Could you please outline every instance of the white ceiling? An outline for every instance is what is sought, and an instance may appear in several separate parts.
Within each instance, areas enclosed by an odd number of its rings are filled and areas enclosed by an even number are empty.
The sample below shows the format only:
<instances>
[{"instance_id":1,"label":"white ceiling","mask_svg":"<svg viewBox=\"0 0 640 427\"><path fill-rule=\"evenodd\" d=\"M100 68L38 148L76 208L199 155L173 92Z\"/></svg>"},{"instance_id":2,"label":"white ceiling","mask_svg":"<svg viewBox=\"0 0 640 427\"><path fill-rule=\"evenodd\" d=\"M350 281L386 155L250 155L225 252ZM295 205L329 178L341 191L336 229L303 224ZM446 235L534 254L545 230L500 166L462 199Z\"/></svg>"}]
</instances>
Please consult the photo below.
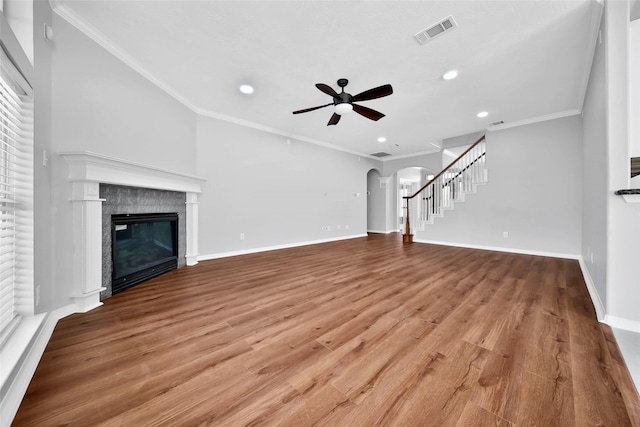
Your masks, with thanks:
<instances>
[{"instance_id":1,"label":"white ceiling","mask_svg":"<svg viewBox=\"0 0 640 427\"><path fill-rule=\"evenodd\" d=\"M600 6L595 0L495 1L167 1L51 1L58 13L197 112L267 130L296 139L326 144L364 155L381 151L397 156L436 150L442 139L478 131L501 119L507 125L580 112L596 38ZM337 126L326 126L333 109L329 107L294 116L291 111L330 103L332 99L313 86L324 82L338 91L337 78L350 79L346 91L353 94L387 83L393 85L394 95L360 103L388 115L375 123L354 113L343 118ZM451 14L459 27L421 46L412 36ZM251 83L256 89L250 97L239 92L240 83ZM451 69L459 70L458 79L443 81L442 74ZM488 110L489 116L480 120L475 114ZM387 137L386 143L377 143L379 135Z\"/></svg>"}]
</instances>

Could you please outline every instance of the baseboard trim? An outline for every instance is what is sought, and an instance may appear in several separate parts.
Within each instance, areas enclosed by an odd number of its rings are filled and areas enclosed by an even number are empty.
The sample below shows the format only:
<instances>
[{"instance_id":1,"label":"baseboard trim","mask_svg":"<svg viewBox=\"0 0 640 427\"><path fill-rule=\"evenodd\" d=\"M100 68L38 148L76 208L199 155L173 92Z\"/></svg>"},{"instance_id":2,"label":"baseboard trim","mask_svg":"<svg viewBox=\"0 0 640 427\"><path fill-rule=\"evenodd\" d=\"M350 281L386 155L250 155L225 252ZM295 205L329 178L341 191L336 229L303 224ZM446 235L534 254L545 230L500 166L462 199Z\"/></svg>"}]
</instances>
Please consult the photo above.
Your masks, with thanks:
<instances>
[{"instance_id":1,"label":"baseboard trim","mask_svg":"<svg viewBox=\"0 0 640 427\"><path fill-rule=\"evenodd\" d=\"M17 412L31 380L57 323L59 319L76 311L74 305L69 305L49 313L39 314L23 320L25 329L18 328L14 334L20 334L14 337L23 343L13 356L17 357L6 380L2 385L0 417L1 420L13 420ZM6 369L4 362L2 367Z\"/></svg>"},{"instance_id":2,"label":"baseboard trim","mask_svg":"<svg viewBox=\"0 0 640 427\"><path fill-rule=\"evenodd\" d=\"M636 333L640 333L640 322L633 320L627 319L609 315L605 315L603 323L605 323L613 328L621 329Z\"/></svg>"},{"instance_id":3,"label":"baseboard trim","mask_svg":"<svg viewBox=\"0 0 640 427\"><path fill-rule=\"evenodd\" d=\"M636 333L640 333L640 322L635 320L613 316L606 313L606 309L600 298L594 283L584 260L581 256L579 259L580 265L584 279L597 315L598 321L606 324L613 328L620 329Z\"/></svg>"},{"instance_id":4,"label":"baseboard trim","mask_svg":"<svg viewBox=\"0 0 640 427\"><path fill-rule=\"evenodd\" d=\"M398 232L400 231L396 229L391 229L393 230L388 230L384 231L380 230L367 230L368 233L385 234L389 234L393 233Z\"/></svg>"},{"instance_id":5,"label":"baseboard trim","mask_svg":"<svg viewBox=\"0 0 640 427\"><path fill-rule=\"evenodd\" d=\"M595 286L595 284L591 276L584 260L582 257L579 257L579 262L582 273L584 279L591 299L595 309L598 321L604 323L609 324L605 321L606 317L606 311L604 305L601 300Z\"/></svg>"},{"instance_id":6,"label":"baseboard trim","mask_svg":"<svg viewBox=\"0 0 640 427\"><path fill-rule=\"evenodd\" d=\"M416 239L414 236L414 242L418 243L433 244L447 246L461 247L466 248L484 250L513 253L538 256L568 259L580 259L580 256L576 254L572 254L551 252L530 250L514 248L498 247L493 246L469 244L439 241L420 239Z\"/></svg>"},{"instance_id":7,"label":"baseboard trim","mask_svg":"<svg viewBox=\"0 0 640 427\"><path fill-rule=\"evenodd\" d=\"M357 234L355 235L343 236L318 240L286 244L263 247L247 249L245 250L233 251L211 254L202 255L198 256L198 261L203 261L228 257L251 254L275 250L285 249L311 245L331 242L356 238L367 237L367 234Z\"/></svg>"}]
</instances>

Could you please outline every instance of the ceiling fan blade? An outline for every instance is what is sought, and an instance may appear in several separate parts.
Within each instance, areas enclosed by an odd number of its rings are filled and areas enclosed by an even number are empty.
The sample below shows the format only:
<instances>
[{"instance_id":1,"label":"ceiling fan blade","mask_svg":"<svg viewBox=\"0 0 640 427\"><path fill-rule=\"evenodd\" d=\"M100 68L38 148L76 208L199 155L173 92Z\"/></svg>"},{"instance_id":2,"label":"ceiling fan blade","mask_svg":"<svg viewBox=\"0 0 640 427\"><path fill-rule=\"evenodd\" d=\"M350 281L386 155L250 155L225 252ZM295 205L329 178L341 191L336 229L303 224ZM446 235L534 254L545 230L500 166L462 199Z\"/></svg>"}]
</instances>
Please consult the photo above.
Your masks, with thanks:
<instances>
[{"instance_id":1,"label":"ceiling fan blade","mask_svg":"<svg viewBox=\"0 0 640 427\"><path fill-rule=\"evenodd\" d=\"M383 117L385 117L385 115L377 111L360 105L355 104L351 104L353 105L353 110L357 113L369 119L376 121Z\"/></svg>"},{"instance_id":2,"label":"ceiling fan blade","mask_svg":"<svg viewBox=\"0 0 640 427\"><path fill-rule=\"evenodd\" d=\"M316 110L330 105L333 105L333 103L330 103L325 105L313 107L301 110L294 111L293 114L297 114L304 113Z\"/></svg>"},{"instance_id":3,"label":"ceiling fan blade","mask_svg":"<svg viewBox=\"0 0 640 427\"><path fill-rule=\"evenodd\" d=\"M363 92L353 96L352 101L356 102L374 99L379 98L390 95L394 92L390 84L385 84L387 85L380 86Z\"/></svg>"},{"instance_id":4,"label":"ceiling fan blade","mask_svg":"<svg viewBox=\"0 0 640 427\"><path fill-rule=\"evenodd\" d=\"M315 85L320 91L335 98L339 98L339 95L334 89L327 85L322 83L319 83Z\"/></svg>"},{"instance_id":5,"label":"ceiling fan blade","mask_svg":"<svg viewBox=\"0 0 640 427\"><path fill-rule=\"evenodd\" d=\"M327 126L334 125L335 125L340 121L341 115L334 113L327 124Z\"/></svg>"}]
</instances>

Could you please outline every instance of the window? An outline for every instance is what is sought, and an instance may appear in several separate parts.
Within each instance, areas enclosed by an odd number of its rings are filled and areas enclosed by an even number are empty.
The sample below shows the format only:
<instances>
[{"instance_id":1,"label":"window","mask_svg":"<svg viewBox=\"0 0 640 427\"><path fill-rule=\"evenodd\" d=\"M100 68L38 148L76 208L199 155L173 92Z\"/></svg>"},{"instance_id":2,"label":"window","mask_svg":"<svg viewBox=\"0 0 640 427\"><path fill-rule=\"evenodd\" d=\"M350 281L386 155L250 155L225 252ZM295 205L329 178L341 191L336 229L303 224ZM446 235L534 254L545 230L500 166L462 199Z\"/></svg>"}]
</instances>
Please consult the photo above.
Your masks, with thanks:
<instances>
[{"instance_id":1,"label":"window","mask_svg":"<svg viewBox=\"0 0 640 427\"><path fill-rule=\"evenodd\" d=\"M21 314L32 314L33 310L33 144L33 104L32 89L2 48L0 52L2 56L0 63L0 348L6 340Z\"/></svg>"}]
</instances>

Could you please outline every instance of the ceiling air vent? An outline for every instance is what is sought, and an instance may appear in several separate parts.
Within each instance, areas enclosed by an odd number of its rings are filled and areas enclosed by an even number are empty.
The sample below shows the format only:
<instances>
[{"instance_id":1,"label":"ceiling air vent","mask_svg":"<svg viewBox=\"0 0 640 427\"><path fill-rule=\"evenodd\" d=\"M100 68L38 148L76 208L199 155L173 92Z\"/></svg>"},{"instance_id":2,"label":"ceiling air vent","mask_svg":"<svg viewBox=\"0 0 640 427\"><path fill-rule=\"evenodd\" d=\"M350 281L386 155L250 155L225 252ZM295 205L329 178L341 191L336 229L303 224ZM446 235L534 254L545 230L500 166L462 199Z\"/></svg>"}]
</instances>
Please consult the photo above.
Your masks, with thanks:
<instances>
[{"instance_id":1,"label":"ceiling air vent","mask_svg":"<svg viewBox=\"0 0 640 427\"><path fill-rule=\"evenodd\" d=\"M489 127L490 126L497 126L505 123L503 122L505 121L495 121L497 122L490 123Z\"/></svg>"},{"instance_id":2,"label":"ceiling air vent","mask_svg":"<svg viewBox=\"0 0 640 427\"><path fill-rule=\"evenodd\" d=\"M384 152L377 152L379 153L374 153L370 155L372 156L381 158L382 157L386 157L391 155L391 154Z\"/></svg>"},{"instance_id":3,"label":"ceiling air vent","mask_svg":"<svg viewBox=\"0 0 640 427\"><path fill-rule=\"evenodd\" d=\"M420 44L424 44L434 38L440 36L440 35L457 27L457 23L455 21L452 16L448 16L439 22L422 31L421 31L414 35L416 39Z\"/></svg>"}]
</instances>

